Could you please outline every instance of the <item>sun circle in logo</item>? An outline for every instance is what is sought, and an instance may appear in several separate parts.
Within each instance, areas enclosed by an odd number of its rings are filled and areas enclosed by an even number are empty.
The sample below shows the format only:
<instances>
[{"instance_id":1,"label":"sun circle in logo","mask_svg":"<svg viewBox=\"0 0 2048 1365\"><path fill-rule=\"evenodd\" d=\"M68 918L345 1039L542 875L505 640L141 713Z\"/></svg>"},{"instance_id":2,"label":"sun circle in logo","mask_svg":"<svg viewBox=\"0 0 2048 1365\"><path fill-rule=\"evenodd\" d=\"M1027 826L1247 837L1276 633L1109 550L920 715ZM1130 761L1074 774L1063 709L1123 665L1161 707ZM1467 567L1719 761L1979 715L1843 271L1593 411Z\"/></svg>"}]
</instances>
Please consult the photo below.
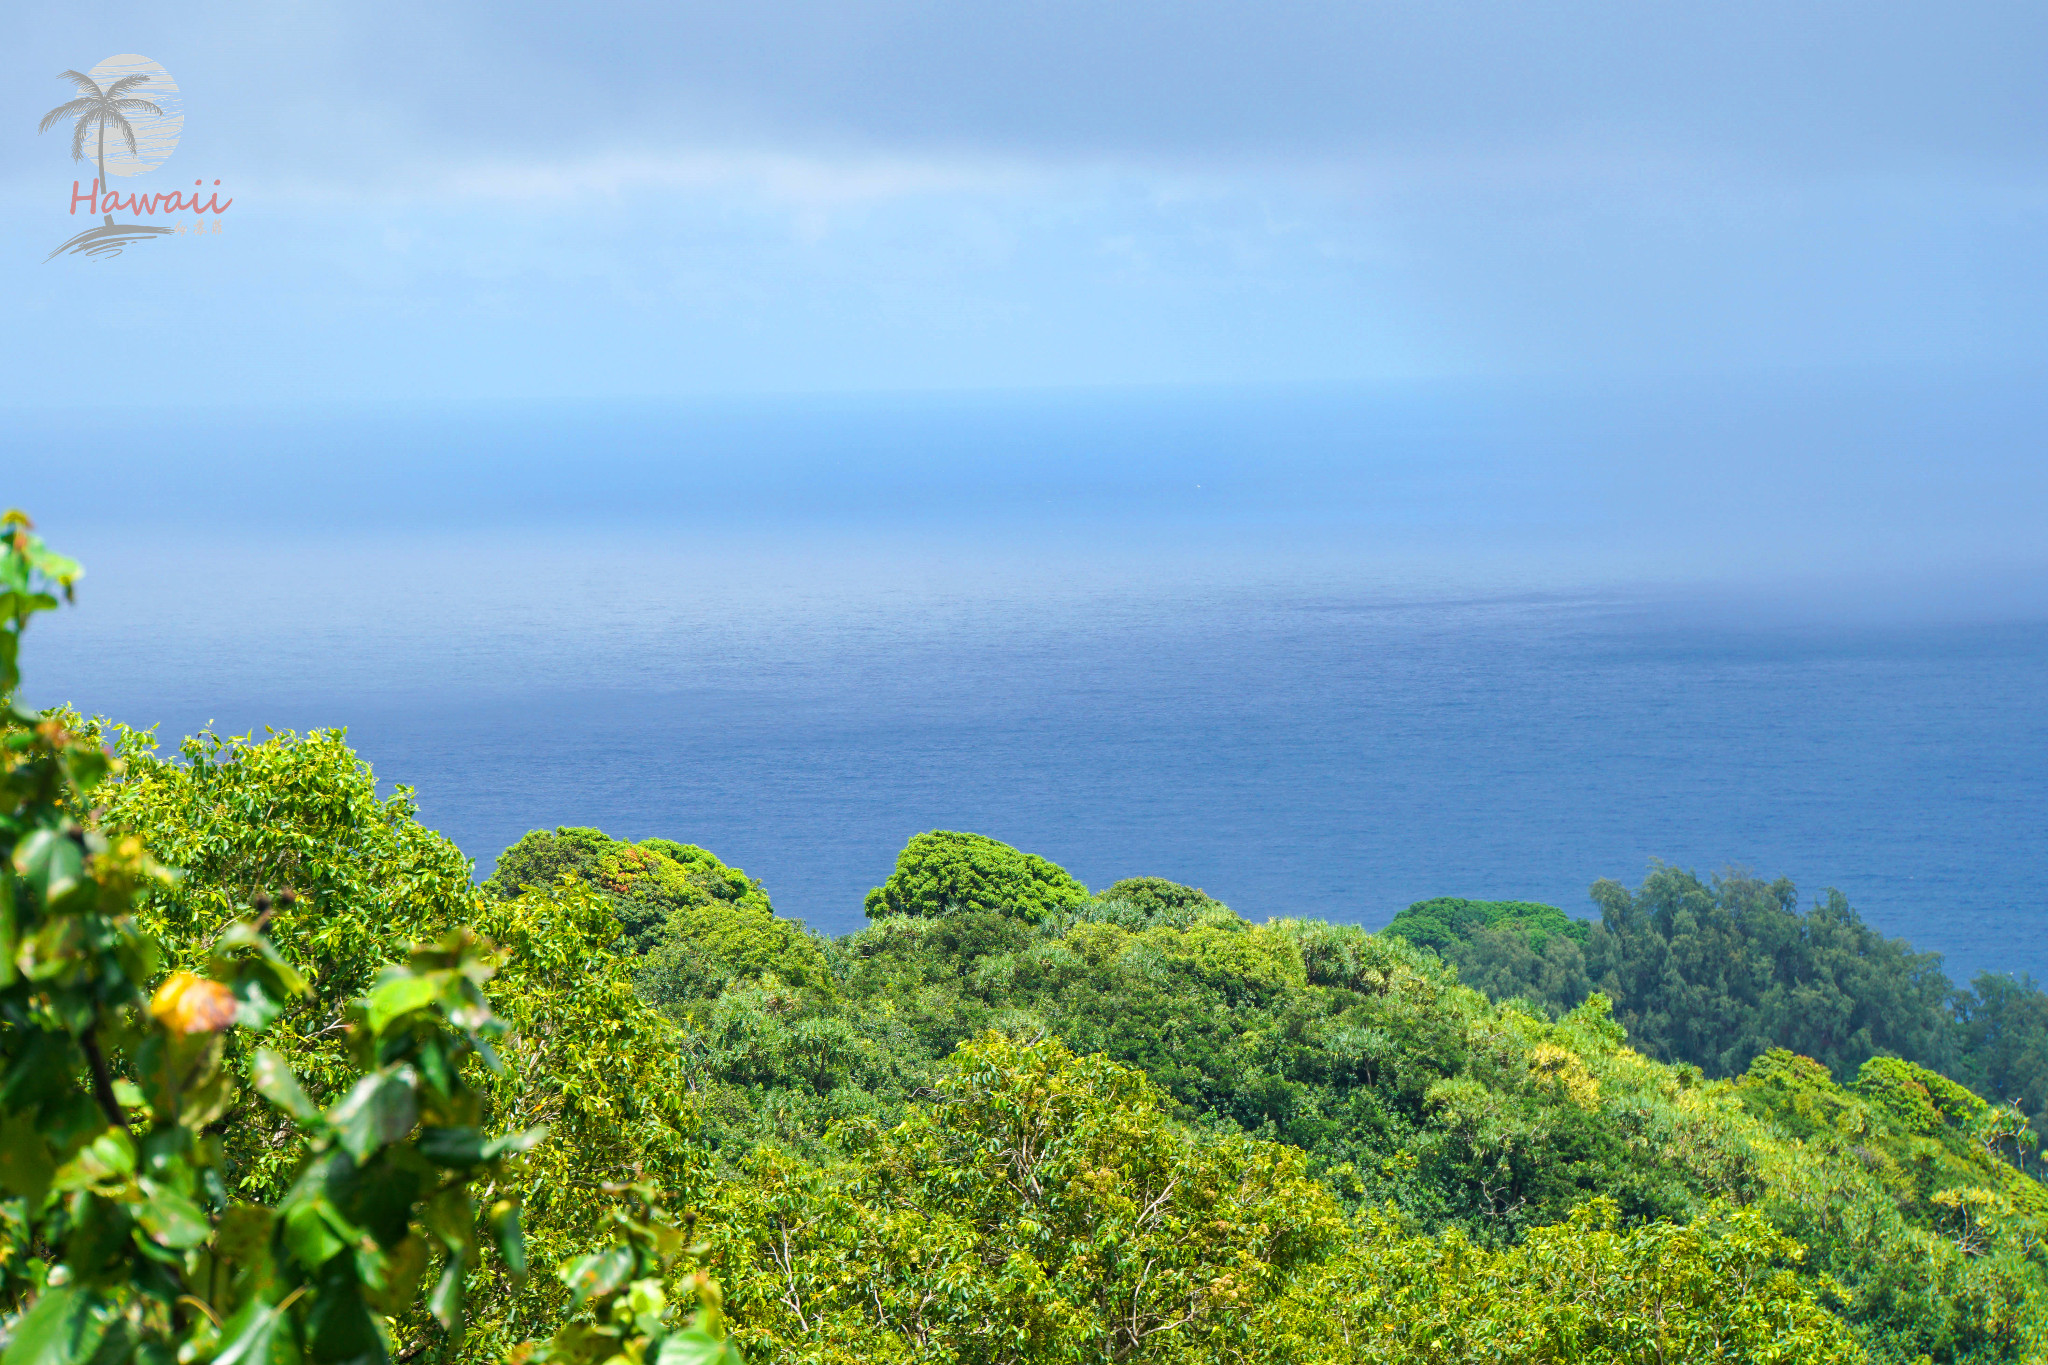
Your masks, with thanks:
<instances>
[{"instance_id":1,"label":"sun circle in logo","mask_svg":"<svg viewBox=\"0 0 2048 1365\"><path fill-rule=\"evenodd\" d=\"M104 150L106 176L132 177L153 170L169 158L177 145L184 119L178 87L162 65L142 55L126 54L107 57L86 73L104 90L129 77L143 78L124 87L123 96L153 105L160 113L133 107L123 113L135 140L132 151L126 139L109 128ZM94 159L97 141L87 151L87 159Z\"/></svg>"}]
</instances>

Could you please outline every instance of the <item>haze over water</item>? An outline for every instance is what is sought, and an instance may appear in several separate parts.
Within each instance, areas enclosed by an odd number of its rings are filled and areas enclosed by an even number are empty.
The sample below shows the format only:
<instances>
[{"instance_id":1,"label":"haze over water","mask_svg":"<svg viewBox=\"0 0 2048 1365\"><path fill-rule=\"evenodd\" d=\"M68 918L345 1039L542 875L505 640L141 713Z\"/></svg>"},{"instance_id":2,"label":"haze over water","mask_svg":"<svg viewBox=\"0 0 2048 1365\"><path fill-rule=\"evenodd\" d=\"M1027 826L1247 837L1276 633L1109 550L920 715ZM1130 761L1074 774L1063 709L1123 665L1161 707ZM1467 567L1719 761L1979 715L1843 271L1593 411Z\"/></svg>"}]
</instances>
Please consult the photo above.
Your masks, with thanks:
<instances>
[{"instance_id":1,"label":"haze over water","mask_svg":"<svg viewBox=\"0 0 2048 1365\"><path fill-rule=\"evenodd\" d=\"M977 829L1055 859L1091 885L1148 873L1201 885L1249 916L1307 915L1379 925L1410 901L1437 894L1543 899L1582 914L1595 877L1638 881L1651 860L1790 876L1808 897L1837 885L1873 923L1947 955L1949 971L2048 971L2048 606L2039 533L2048 499L2037 383L1889 376L1620 385L1185 389L680 403L123 413L30 417L7 494L89 564L79 609L31 634L28 691L163 731L343 725L383 780L417 787L423 814L484 866L525 829L571 823L700 843L763 880L781 912L845 931L909 834L937 827ZM64 454L96 450L90 484L67 477Z\"/></svg>"}]
</instances>

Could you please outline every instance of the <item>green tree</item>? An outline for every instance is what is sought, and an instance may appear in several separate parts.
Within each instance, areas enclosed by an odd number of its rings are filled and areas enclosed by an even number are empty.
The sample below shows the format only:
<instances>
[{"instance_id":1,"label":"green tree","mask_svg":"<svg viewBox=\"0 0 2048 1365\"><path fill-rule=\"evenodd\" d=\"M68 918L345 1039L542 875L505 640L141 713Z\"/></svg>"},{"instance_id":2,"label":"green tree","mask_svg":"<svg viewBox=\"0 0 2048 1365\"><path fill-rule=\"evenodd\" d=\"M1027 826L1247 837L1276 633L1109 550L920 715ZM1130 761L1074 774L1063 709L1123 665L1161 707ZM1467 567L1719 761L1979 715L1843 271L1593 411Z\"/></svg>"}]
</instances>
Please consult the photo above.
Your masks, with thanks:
<instances>
[{"instance_id":1,"label":"green tree","mask_svg":"<svg viewBox=\"0 0 2048 1365\"><path fill-rule=\"evenodd\" d=\"M1867 1358L1854 1337L1794 1272L1804 1252L1754 1209L1716 1206L1695 1224L1623 1226L1614 1203L1597 1199L1558 1224L1535 1230L1518 1247L1494 1249L1476 1246L1459 1235L1418 1240L1385 1216L1366 1217L1360 1236L1321 1276L1295 1287L1271 1332L1286 1344L1286 1359L1302 1362L1440 1362L1444 1365L1544 1365L1567 1361L1597 1361L1623 1365L1707 1362L1859 1365Z\"/></svg>"},{"instance_id":2,"label":"green tree","mask_svg":"<svg viewBox=\"0 0 2048 1365\"><path fill-rule=\"evenodd\" d=\"M749 1349L768 1359L1018 1361L1240 1359L1254 1347L1258 1311L1341 1240L1344 1224L1332 1199L1307 1173L1300 1153L1282 1145L1192 1133L1169 1121L1167 1100L1138 1073L1099 1057L1075 1057L1055 1041L1023 1042L992 1034L965 1044L942 1071L934 1104L921 1105L895 1130L847 1137L857 1150L846 1170L812 1167L768 1151L708 1209L716 1265Z\"/></svg>"},{"instance_id":3,"label":"green tree","mask_svg":"<svg viewBox=\"0 0 2048 1365\"><path fill-rule=\"evenodd\" d=\"M1985 1097L2016 1102L2029 1117L2037 1134L2048 1127L2048 997L2031 978L1979 973L1968 992L1959 993L1955 1001L1958 1031L1957 1058L1952 1073Z\"/></svg>"},{"instance_id":4,"label":"green tree","mask_svg":"<svg viewBox=\"0 0 2048 1365\"><path fill-rule=\"evenodd\" d=\"M549 1131L496 1192L522 1201L534 1257L546 1265L586 1252L606 1236L605 1203L590 1192L638 1181L681 1201L694 1198L704 1165L684 1043L674 1027L640 1000L614 897L575 879L509 900L477 895L466 860L450 841L420 825L409 789L379 798L374 775L336 731L235 739L204 735L163 757L148 735L118 729L119 772L102 787L100 826L114 837L136 839L183 865L179 878L149 887L138 918L176 967L197 965L211 939L275 887L268 929L284 959L320 989L285 1006L265 1042L322 1105L340 1099L357 1075L342 1009L329 1001L367 991L385 963L405 957L412 942L471 927L500 946L499 973L485 988L510 1032L496 1043L512 1066L483 1083L486 1128L494 1138L536 1127ZM308 1138L298 1126L245 1092L220 1119L223 1179L243 1198L273 1203L289 1188L306 1157ZM558 1327L570 1292L551 1276L519 1281L479 1274L472 1284L473 1331L449 1350L465 1360L496 1360L515 1343ZM246 1045L229 1035L226 1056L231 1067L247 1066Z\"/></svg>"},{"instance_id":5,"label":"green tree","mask_svg":"<svg viewBox=\"0 0 2048 1365\"><path fill-rule=\"evenodd\" d=\"M1643 1050L1662 1059L1692 1063L1713 1075L1737 1075L1759 1054L1777 1045L1813 1057L1839 1075L1852 1074L1867 1057L1886 1051L1944 1070L1953 1066L1950 982L1939 970L1939 959L1867 928L1838 891L1801 914L1793 884L1732 874L1706 884L1689 872L1659 866L1635 893L1609 880L1592 888L1603 919L1586 940L1587 972L1616 1003L1617 1015Z\"/></svg>"},{"instance_id":6,"label":"green tree","mask_svg":"<svg viewBox=\"0 0 2048 1365\"><path fill-rule=\"evenodd\" d=\"M1033 922L1088 901L1088 890L1055 864L983 835L950 831L934 831L913 836L899 855L893 872L883 885L870 891L865 900L866 914L872 919L898 915L932 917L964 913L997 913Z\"/></svg>"},{"instance_id":7,"label":"green tree","mask_svg":"<svg viewBox=\"0 0 2048 1365\"><path fill-rule=\"evenodd\" d=\"M261 901L270 907L265 930L280 952L316 989L289 1002L265 1038L322 1105L339 1096L355 1075L342 1012L387 963L403 959L414 943L432 940L471 921L474 901L468 861L449 840L419 825L410 789L379 797L374 774L349 748L342 730L232 738L208 734L183 741L175 755L163 756L149 733L112 727L119 769L98 791L98 827L111 838L136 838L181 874L147 889L138 920L177 968L194 968L217 936ZM226 1171L234 1189L262 1201L278 1198L303 1154L289 1124L243 1122L254 1110L229 1115ZM244 1062L241 1043L230 1040L230 1061Z\"/></svg>"},{"instance_id":8,"label":"green tree","mask_svg":"<svg viewBox=\"0 0 2048 1365\"><path fill-rule=\"evenodd\" d=\"M503 965L490 994L508 1029L500 1047L508 1066L489 1078L486 1129L495 1136L544 1127L546 1133L501 1186L521 1203L531 1258L541 1264L566 1264L602 1245L620 1226L610 1217L608 1190L686 1208L700 1197L707 1171L684 1035L638 997L633 960L619 953L620 926L604 896L572 881L550 890L532 890L508 902L487 897L480 906L475 928L501 947ZM538 1277L521 1283L499 1278L480 1283L474 1310L479 1329L462 1353L467 1361L498 1361L516 1342L555 1331L578 1302L573 1286Z\"/></svg>"},{"instance_id":9,"label":"green tree","mask_svg":"<svg viewBox=\"0 0 2048 1365\"><path fill-rule=\"evenodd\" d=\"M778 917L760 883L699 847L657 837L627 844L594 829L562 827L552 831L532 831L504 852L484 891L505 900L528 888L552 888L566 875L605 894L626 932L626 948L647 957L640 971L648 998L663 1007L684 1008L691 1001L715 996L728 982L769 977L800 987L829 988L830 976L821 944L799 923Z\"/></svg>"},{"instance_id":10,"label":"green tree","mask_svg":"<svg viewBox=\"0 0 2048 1365\"><path fill-rule=\"evenodd\" d=\"M1093 913L1092 918L1108 918L1123 922L1125 917L1106 910L1110 905L1128 907L1139 919L1129 927L1148 927L1154 924L1167 924L1184 928L1202 918L1233 918L1227 907L1201 890L1158 877L1140 877L1117 880L1096 898L1105 905Z\"/></svg>"},{"instance_id":11,"label":"green tree","mask_svg":"<svg viewBox=\"0 0 2048 1365\"><path fill-rule=\"evenodd\" d=\"M1445 896L1415 903L1398 913L1383 932L1450 957L1467 939L1482 931L1512 931L1526 940L1539 955L1551 937L1560 936L1583 945L1590 927L1586 921L1570 919L1559 908L1534 902L1508 901L1480 901Z\"/></svg>"}]
</instances>

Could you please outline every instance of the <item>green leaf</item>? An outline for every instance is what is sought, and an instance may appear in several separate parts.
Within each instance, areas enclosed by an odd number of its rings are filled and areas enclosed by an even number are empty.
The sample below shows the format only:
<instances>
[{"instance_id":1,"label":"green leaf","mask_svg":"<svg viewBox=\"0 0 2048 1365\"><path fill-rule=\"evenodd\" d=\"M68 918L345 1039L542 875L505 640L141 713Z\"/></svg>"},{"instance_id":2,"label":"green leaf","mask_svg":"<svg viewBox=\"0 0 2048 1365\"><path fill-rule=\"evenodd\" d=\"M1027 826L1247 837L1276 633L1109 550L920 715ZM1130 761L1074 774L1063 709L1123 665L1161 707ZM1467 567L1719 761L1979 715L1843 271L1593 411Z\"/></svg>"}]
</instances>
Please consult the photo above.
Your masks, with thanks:
<instances>
[{"instance_id":1,"label":"green leaf","mask_svg":"<svg viewBox=\"0 0 2048 1365\"><path fill-rule=\"evenodd\" d=\"M233 984L231 991L237 1001L234 1024L257 1032L265 1031L282 1010L283 1006L255 978L245 978Z\"/></svg>"},{"instance_id":2,"label":"green leaf","mask_svg":"<svg viewBox=\"0 0 2048 1365\"><path fill-rule=\"evenodd\" d=\"M416 1148L422 1156L440 1165L452 1167L468 1167L482 1164L485 1159L485 1141L479 1128L465 1127L423 1127Z\"/></svg>"},{"instance_id":3,"label":"green leaf","mask_svg":"<svg viewBox=\"0 0 2048 1365\"><path fill-rule=\"evenodd\" d=\"M56 1171L53 1182L58 1189L69 1191L123 1182L136 1171L136 1153L127 1131L109 1126Z\"/></svg>"},{"instance_id":4,"label":"green leaf","mask_svg":"<svg viewBox=\"0 0 2048 1365\"><path fill-rule=\"evenodd\" d=\"M32 1309L17 1323L4 1353L0 1355L0 1365L73 1365L91 1358L104 1330L104 1320L92 1311L92 1301L74 1285L45 1291Z\"/></svg>"},{"instance_id":5,"label":"green leaf","mask_svg":"<svg viewBox=\"0 0 2048 1365\"><path fill-rule=\"evenodd\" d=\"M520 1221L520 1205L508 1200L499 1202L490 1212L488 1222L499 1254L510 1276L516 1281L525 1281L528 1271L523 1233Z\"/></svg>"},{"instance_id":6,"label":"green leaf","mask_svg":"<svg viewBox=\"0 0 2048 1365\"><path fill-rule=\"evenodd\" d=\"M546 1125L538 1125L530 1128L498 1137L485 1145L483 1153L484 1160L489 1161L508 1155L522 1154L533 1149L547 1138L549 1130Z\"/></svg>"},{"instance_id":7,"label":"green leaf","mask_svg":"<svg viewBox=\"0 0 2048 1365\"><path fill-rule=\"evenodd\" d=\"M27 556L29 566L52 581L61 584L69 584L83 576L83 570L79 562L71 558L42 548L39 537L33 544Z\"/></svg>"},{"instance_id":8,"label":"green leaf","mask_svg":"<svg viewBox=\"0 0 2048 1365\"><path fill-rule=\"evenodd\" d=\"M376 1324L362 1296L351 1259L333 1261L321 1275L305 1314L305 1337L312 1359L339 1365L380 1365L387 1359Z\"/></svg>"},{"instance_id":9,"label":"green leaf","mask_svg":"<svg viewBox=\"0 0 2048 1365\"><path fill-rule=\"evenodd\" d=\"M401 1073L374 1073L359 1080L346 1098L326 1115L328 1120L338 1131L341 1144L360 1166L382 1145L404 1138L417 1120L417 1101L409 1076Z\"/></svg>"},{"instance_id":10,"label":"green leaf","mask_svg":"<svg viewBox=\"0 0 2048 1365\"><path fill-rule=\"evenodd\" d=\"M381 1312L395 1317L413 1307L420 1280L429 1264L431 1255L427 1242L415 1233L403 1238L389 1250L373 1258L360 1250L357 1255L358 1273L367 1290L366 1299Z\"/></svg>"},{"instance_id":11,"label":"green leaf","mask_svg":"<svg viewBox=\"0 0 2048 1365\"><path fill-rule=\"evenodd\" d=\"M222 1334L227 1343L220 1353L214 1357L213 1365L272 1365L296 1358L297 1352L289 1331L279 1332L285 1321L285 1314L276 1305L253 1300L223 1326Z\"/></svg>"},{"instance_id":12,"label":"green leaf","mask_svg":"<svg viewBox=\"0 0 2048 1365\"><path fill-rule=\"evenodd\" d=\"M96 748L82 747L70 750L67 755L66 762L72 782L79 792L88 792L98 786L110 770L111 761L106 754Z\"/></svg>"},{"instance_id":13,"label":"green leaf","mask_svg":"<svg viewBox=\"0 0 2048 1365\"><path fill-rule=\"evenodd\" d=\"M15 956L18 943L18 928L15 903L14 875L8 867L0 866L0 990L13 984L18 974L15 962Z\"/></svg>"},{"instance_id":14,"label":"green leaf","mask_svg":"<svg viewBox=\"0 0 2048 1365\"><path fill-rule=\"evenodd\" d=\"M444 1328L454 1332L461 1315L463 1278L466 1270L466 1258L458 1252L450 1250L444 1270L429 1298L428 1309Z\"/></svg>"},{"instance_id":15,"label":"green leaf","mask_svg":"<svg viewBox=\"0 0 2048 1365\"><path fill-rule=\"evenodd\" d=\"M276 1220L272 1210L256 1204L238 1203L228 1208L221 1214L214 1237L214 1253L228 1264L242 1268L262 1268L268 1262L271 1234Z\"/></svg>"},{"instance_id":16,"label":"green leaf","mask_svg":"<svg viewBox=\"0 0 2048 1365\"><path fill-rule=\"evenodd\" d=\"M135 1320L124 1316L117 1316L106 1320L104 1331L88 1365L174 1365L175 1359L171 1352L159 1344L142 1342Z\"/></svg>"},{"instance_id":17,"label":"green leaf","mask_svg":"<svg viewBox=\"0 0 2048 1365\"><path fill-rule=\"evenodd\" d=\"M55 830L45 828L33 831L16 846L13 860L15 868L25 882L47 905L60 899L75 887L83 869L84 852L77 842Z\"/></svg>"},{"instance_id":18,"label":"green leaf","mask_svg":"<svg viewBox=\"0 0 2048 1365\"><path fill-rule=\"evenodd\" d=\"M406 974L393 977L374 988L365 999L368 1027L373 1036L380 1036L392 1021L410 1012L431 1005L439 996L439 987L431 977Z\"/></svg>"},{"instance_id":19,"label":"green leaf","mask_svg":"<svg viewBox=\"0 0 2048 1365\"><path fill-rule=\"evenodd\" d=\"M544 1125L486 1140L478 1127L429 1127L422 1130L417 1146L419 1154L443 1166L462 1167L481 1165L506 1155L526 1152L546 1138L547 1130Z\"/></svg>"},{"instance_id":20,"label":"green leaf","mask_svg":"<svg viewBox=\"0 0 2048 1365\"><path fill-rule=\"evenodd\" d=\"M315 1124L321 1117L319 1109L306 1094L289 1063L279 1053L267 1048L258 1048L252 1058L250 1070L251 1083L259 1094L302 1124Z\"/></svg>"},{"instance_id":21,"label":"green leaf","mask_svg":"<svg viewBox=\"0 0 2048 1365\"><path fill-rule=\"evenodd\" d=\"M423 1039L416 1053L416 1063L425 1079L437 1094L444 1096L452 1093L455 1074L450 1067L447 1055L448 1039L437 1035Z\"/></svg>"},{"instance_id":22,"label":"green leaf","mask_svg":"<svg viewBox=\"0 0 2048 1365\"><path fill-rule=\"evenodd\" d=\"M212 1235L211 1225L198 1207L182 1195L168 1189L150 1188L146 1199L136 1211L137 1220L147 1235L159 1246L183 1250L201 1245Z\"/></svg>"},{"instance_id":23,"label":"green leaf","mask_svg":"<svg viewBox=\"0 0 2048 1365\"><path fill-rule=\"evenodd\" d=\"M347 1243L338 1235L322 1207L323 1200L307 1200L286 1211L284 1241L294 1260L309 1271L314 1270L347 1249Z\"/></svg>"},{"instance_id":24,"label":"green leaf","mask_svg":"<svg viewBox=\"0 0 2048 1365\"><path fill-rule=\"evenodd\" d=\"M654 1359L654 1365L745 1365L735 1341L728 1337L715 1337L695 1326L664 1338Z\"/></svg>"},{"instance_id":25,"label":"green leaf","mask_svg":"<svg viewBox=\"0 0 2048 1365\"><path fill-rule=\"evenodd\" d=\"M47 918L17 951L17 965L31 980L42 981L63 976L76 968L78 956L85 951L86 929L78 916L56 914Z\"/></svg>"},{"instance_id":26,"label":"green leaf","mask_svg":"<svg viewBox=\"0 0 2048 1365\"><path fill-rule=\"evenodd\" d=\"M302 973L285 960L267 936L248 922L237 921L224 930L215 942L213 954L215 961L224 964L232 963L238 971L254 973L268 981L268 989L273 996L298 996L310 993L310 986ZM257 954L256 961L235 962L229 950L235 948L250 948Z\"/></svg>"},{"instance_id":27,"label":"green leaf","mask_svg":"<svg viewBox=\"0 0 2048 1365\"><path fill-rule=\"evenodd\" d=\"M570 1311L575 1312L591 1296L610 1293L624 1283L633 1274L635 1259L630 1247L615 1245L576 1260L562 1271L561 1280L572 1292Z\"/></svg>"}]
</instances>

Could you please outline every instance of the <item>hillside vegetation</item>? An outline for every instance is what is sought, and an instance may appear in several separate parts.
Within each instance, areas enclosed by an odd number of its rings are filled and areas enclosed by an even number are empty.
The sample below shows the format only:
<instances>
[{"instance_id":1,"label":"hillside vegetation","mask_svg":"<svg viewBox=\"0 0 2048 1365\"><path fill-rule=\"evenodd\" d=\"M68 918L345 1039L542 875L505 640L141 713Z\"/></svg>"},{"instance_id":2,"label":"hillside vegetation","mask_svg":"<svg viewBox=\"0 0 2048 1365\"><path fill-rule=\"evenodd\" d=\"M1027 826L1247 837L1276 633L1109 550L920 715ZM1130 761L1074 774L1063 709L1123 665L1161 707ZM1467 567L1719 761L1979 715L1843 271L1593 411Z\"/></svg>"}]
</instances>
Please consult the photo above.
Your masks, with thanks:
<instances>
[{"instance_id":1,"label":"hillside vegetation","mask_svg":"<svg viewBox=\"0 0 2048 1365\"><path fill-rule=\"evenodd\" d=\"M1770 1048L1790 1048L1847 1077L1872 1056L1895 1055L1941 1073L1990 1098L2016 1101L2041 1132L2048 1126L2048 996L2028 980L1980 972L1969 989L1958 989L1941 970L1939 957L1869 928L1836 890L1801 912L1793 884L1732 873L1707 882L1688 871L1658 865L1636 892L1608 879L1591 887L1597 921L1567 919L1558 908L1518 902L1427 900L1399 913L1384 932L1432 950L1459 969L1461 979L1498 999L1516 999L1555 1018L1596 990L1608 995L1635 1048L1660 1060L1690 1064L1712 1077L1736 1076Z\"/></svg>"},{"instance_id":2,"label":"hillside vegetation","mask_svg":"<svg viewBox=\"0 0 2048 1365\"><path fill-rule=\"evenodd\" d=\"M564 826L520 839L485 882L332 732L188 740L167 754L148 733L11 707L5 712L0 1063L0 1365L493 1361L708 1365L758 1362L2035 1361L2048 1352L2048 1191L2023 1170L2034 1134L2007 1096L2033 1095L2025 1047L1972 1028L2028 1017L2030 985L1958 1003L1927 960L1866 930L1836 897L1801 915L1788 889L1657 869L1638 892L1601 882L1597 926L1530 903L1423 902L1384 933L1302 919L1252 924L1198 889L1143 875L1092 891L1048 860L971 832L912 837L856 933L829 939L776 914L765 886L697 845ZM6 691L21 626L76 572L16 525L6 550Z\"/></svg>"}]
</instances>

